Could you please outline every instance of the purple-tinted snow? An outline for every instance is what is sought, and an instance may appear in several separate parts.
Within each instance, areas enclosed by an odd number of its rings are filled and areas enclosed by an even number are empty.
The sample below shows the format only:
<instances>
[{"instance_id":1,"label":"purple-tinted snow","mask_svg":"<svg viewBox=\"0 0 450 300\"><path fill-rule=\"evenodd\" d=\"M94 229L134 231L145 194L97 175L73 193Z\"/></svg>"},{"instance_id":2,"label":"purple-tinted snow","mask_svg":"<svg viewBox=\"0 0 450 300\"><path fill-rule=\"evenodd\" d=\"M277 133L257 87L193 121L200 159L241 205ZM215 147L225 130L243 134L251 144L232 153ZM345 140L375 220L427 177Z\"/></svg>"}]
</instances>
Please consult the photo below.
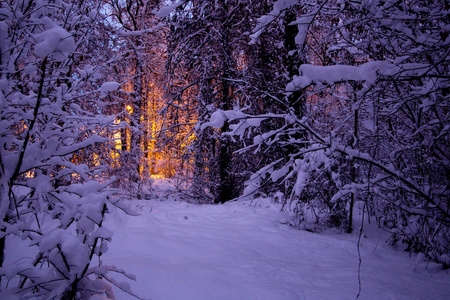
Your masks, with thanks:
<instances>
[{"instance_id":1,"label":"purple-tinted snow","mask_svg":"<svg viewBox=\"0 0 450 300\"><path fill-rule=\"evenodd\" d=\"M157 300L188 299L355 299L358 292L358 253L357 248L358 230L353 234L345 234L334 231L318 234L296 230L284 224L289 215L280 211L280 207L266 199L259 199L252 202L233 202L222 205L196 205L178 201L170 197L163 200L137 201L129 202L130 207L142 213L140 217L130 217L118 212L113 212L106 224L115 232L109 252L104 255L104 263L122 267L137 276L137 282L131 282L133 290L142 297ZM395 251L385 243L387 236L373 225L366 224L361 245L362 262L361 275L362 289L360 299L447 299L450 292L450 275L444 271L440 271L437 265L427 264L414 255L410 257L407 252ZM117 290L116 299L132 299Z\"/></svg>"}]
</instances>

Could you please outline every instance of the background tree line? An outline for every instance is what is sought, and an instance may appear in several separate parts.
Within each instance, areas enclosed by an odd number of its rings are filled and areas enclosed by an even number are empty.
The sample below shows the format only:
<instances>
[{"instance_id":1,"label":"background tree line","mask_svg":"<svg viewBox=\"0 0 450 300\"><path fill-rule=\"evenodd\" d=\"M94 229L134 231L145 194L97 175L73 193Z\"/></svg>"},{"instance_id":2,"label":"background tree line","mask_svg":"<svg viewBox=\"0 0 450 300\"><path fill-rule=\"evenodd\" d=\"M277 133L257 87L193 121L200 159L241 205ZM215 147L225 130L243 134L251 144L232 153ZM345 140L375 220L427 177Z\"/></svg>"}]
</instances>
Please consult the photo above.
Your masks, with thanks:
<instances>
[{"instance_id":1,"label":"background tree line","mask_svg":"<svg viewBox=\"0 0 450 300\"><path fill-rule=\"evenodd\" d=\"M392 233L389 243L424 255L449 266L449 104L448 99L449 5L446 1L180 1L171 7L171 13L160 11L168 24L167 105L164 111L166 116L180 115L193 117L196 122L182 122L183 132L177 127L170 139L176 142L175 134L184 133L183 138L192 141L183 154L190 167L191 192L205 201L224 202L238 196L270 195L282 202L285 208L294 211L293 226L313 230L331 226L341 227L350 233L353 229L353 213L356 206L363 211L363 215ZM176 123L177 118L167 118Z\"/></svg>"}]
</instances>

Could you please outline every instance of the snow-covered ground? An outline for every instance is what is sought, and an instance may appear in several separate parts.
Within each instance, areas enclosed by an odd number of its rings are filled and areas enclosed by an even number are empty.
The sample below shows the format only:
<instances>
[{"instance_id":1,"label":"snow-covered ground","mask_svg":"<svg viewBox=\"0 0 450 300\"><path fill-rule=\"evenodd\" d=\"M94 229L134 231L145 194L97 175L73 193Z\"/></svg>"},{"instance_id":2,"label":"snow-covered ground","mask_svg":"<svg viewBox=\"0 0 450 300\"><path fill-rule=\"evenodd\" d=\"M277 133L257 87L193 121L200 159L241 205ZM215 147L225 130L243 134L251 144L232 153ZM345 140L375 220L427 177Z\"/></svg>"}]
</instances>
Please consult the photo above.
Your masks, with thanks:
<instances>
[{"instance_id":1,"label":"snow-covered ground","mask_svg":"<svg viewBox=\"0 0 450 300\"><path fill-rule=\"evenodd\" d=\"M251 299L356 299L358 292L358 266L359 262L357 246L358 232L350 235L333 231L317 234L296 230L284 224L287 217L277 205L264 198L250 202L232 202L221 205L196 205L169 199L159 200L132 200L130 206L143 214L137 217L128 216L119 211L113 211L106 224L114 233L113 240L103 258L105 264L112 264L136 275L138 281L130 283L134 292L144 298L156 300L185 299ZM359 299L450 299L450 274L433 264L416 264L416 257L401 251L395 251L385 243L386 237L382 232L366 226L367 230L361 242L361 294ZM132 299L134 298L116 290L116 299Z\"/></svg>"}]
</instances>

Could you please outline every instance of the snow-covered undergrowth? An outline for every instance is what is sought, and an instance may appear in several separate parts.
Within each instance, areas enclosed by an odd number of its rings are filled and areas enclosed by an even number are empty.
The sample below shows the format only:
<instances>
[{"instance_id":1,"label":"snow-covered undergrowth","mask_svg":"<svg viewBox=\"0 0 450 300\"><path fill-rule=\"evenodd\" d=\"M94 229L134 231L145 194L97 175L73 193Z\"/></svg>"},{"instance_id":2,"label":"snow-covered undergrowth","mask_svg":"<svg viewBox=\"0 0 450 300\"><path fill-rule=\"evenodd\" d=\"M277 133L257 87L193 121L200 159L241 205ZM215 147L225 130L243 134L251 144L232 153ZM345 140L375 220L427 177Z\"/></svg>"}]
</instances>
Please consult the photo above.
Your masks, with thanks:
<instances>
[{"instance_id":1,"label":"snow-covered undergrowth","mask_svg":"<svg viewBox=\"0 0 450 300\"><path fill-rule=\"evenodd\" d=\"M163 199L130 201L130 206L143 215L136 217L128 216L119 211L113 211L105 223L115 233L110 248L103 258L105 264L113 264L135 274L138 280L130 283L134 292L142 297L157 300L184 299L355 299L358 292L358 266L359 262L357 245L358 233L348 234L330 231L319 234L296 230L286 225L287 215L280 211L280 207L267 199L259 199L252 202L232 202L221 205L198 205L177 201L172 197ZM418 263L416 257L401 251L395 251L385 243L386 236L373 225L365 225L365 232L361 242L361 299L446 299L450 293L450 274L434 264ZM132 299L132 297L116 291L116 299Z\"/></svg>"}]
</instances>

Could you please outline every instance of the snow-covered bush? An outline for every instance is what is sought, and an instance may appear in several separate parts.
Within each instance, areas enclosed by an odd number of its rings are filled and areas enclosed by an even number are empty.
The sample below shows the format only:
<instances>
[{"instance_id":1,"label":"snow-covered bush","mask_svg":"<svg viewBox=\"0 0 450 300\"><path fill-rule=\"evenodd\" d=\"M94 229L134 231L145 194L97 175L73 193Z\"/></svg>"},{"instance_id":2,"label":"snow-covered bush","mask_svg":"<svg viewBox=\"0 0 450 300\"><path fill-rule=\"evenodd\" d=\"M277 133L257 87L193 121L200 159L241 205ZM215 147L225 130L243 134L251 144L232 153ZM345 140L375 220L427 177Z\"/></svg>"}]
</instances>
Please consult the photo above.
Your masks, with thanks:
<instances>
[{"instance_id":1,"label":"snow-covered bush","mask_svg":"<svg viewBox=\"0 0 450 300\"><path fill-rule=\"evenodd\" d=\"M99 52L96 43L97 18L100 14L100 1L85 1L65 0L47 1L8 0L0 2L0 255L1 298L86 299L93 295L113 296L111 287L108 282L116 284L115 280L109 277L108 272L113 271L132 277L112 266L101 266L100 256L107 250L107 243L111 238L111 232L102 225L110 206L119 204L112 200L108 187L115 178L108 178L108 167L103 162L102 155L109 155L107 128L114 121L102 114L106 104L101 101L105 89L101 88L101 65L106 56ZM25 254L31 252L34 258L25 256L16 261L8 260L8 254L12 251ZM103 153L94 151L104 148Z\"/></svg>"}]
</instances>

